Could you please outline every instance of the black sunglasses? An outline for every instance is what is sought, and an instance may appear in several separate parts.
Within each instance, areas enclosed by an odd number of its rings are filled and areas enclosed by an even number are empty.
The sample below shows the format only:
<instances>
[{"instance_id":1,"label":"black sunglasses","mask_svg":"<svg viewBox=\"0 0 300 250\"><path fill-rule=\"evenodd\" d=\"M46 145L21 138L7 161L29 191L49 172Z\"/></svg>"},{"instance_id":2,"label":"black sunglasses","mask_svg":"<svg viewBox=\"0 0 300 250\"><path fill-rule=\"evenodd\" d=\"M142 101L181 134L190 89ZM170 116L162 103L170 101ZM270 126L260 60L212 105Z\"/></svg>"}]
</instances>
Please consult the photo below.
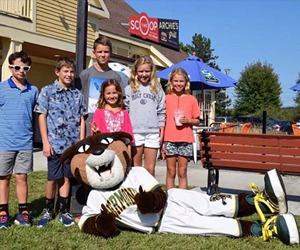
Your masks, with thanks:
<instances>
[{"instance_id":1,"label":"black sunglasses","mask_svg":"<svg viewBox=\"0 0 300 250\"><path fill-rule=\"evenodd\" d=\"M32 66L23 66L13 65L9 65L9 67L13 68L18 71L19 70L21 69L25 71L29 71L31 67Z\"/></svg>"}]
</instances>

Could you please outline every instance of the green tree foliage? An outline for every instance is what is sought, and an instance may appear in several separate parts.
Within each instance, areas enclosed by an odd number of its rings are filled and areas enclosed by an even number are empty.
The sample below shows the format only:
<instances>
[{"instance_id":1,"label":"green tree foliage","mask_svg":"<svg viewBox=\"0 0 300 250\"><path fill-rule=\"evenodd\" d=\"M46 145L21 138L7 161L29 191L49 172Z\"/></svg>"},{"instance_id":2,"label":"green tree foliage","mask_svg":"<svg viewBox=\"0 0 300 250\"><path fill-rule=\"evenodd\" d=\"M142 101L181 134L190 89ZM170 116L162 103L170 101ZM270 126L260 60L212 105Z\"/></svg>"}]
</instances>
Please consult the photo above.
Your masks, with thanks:
<instances>
[{"instance_id":1,"label":"green tree foliage","mask_svg":"<svg viewBox=\"0 0 300 250\"><path fill-rule=\"evenodd\" d=\"M257 115L261 116L263 110L269 110L273 108L281 109L282 103L280 97L281 92L282 92L278 76L274 71L272 65L266 62L262 63L259 61L252 64L250 64L241 72L241 76L238 82L240 82L235 89L235 97L236 97L234 105L235 111L235 115L239 115L250 114Z\"/></svg>"},{"instance_id":2,"label":"green tree foliage","mask_svg":"<svg viewBox=\"0 0 300 250\"><path fill-rule=\"evenodd\" d=\"M267 112L267 120L287 120L293 122L294 122L295 107L285 107L280 109L276 108L271 108L266 110Z\"/></svg>"},{"instance_id":3,"label":"green tree foliage","mask_svg":"<svg viewBox=\"0 0 300 250\"><path fill-rule=\"evenodd\" d=\"M179 42L179 46L181 50L185 52L187 54L189 54L189 48L181 42Z\"/></svg>"},{"instance_id":4,"label":"green tree foliage","mask_svg":"<svg viewBox=\"0 0 300 250\"><path fill-rule=\"evenodd\" d=\"M216 92L216 103L215 108L216 116L230 116L230 110L227 108L231 105L231 101L229 98L227 94L226 96L226 90L224 89L222 89L218 92Z\"/></svg>"},{"instance_id":5,"label":"green tree foliage","mask_svg":"<svg viewBox=\"0 0 300 250\"><path fill-rule=\"evenodd\" d=\"M207 39L206 37L196 33L192 38L192 44L190 45L187 44L186 46L188 50L188 54L192 55L194 52L197 57L201 58L203 62L214 68L218 70L220 70L219 66L216 64L216 60L220 57L213 55L214 49L211 48L211 41L208 37Z\"/></svg>"},{"instance_id":6,"label":"green tree foliage","mask_svg":"<svg viewBox=\"0 0 300 250\"><path fill-rule=\"evenodd\" d=\"M220 71L220 67L216 64L216 60L220 57L213 55L214 49L211 48L211 40L200 34L195 33L192 39L192 44L188 44L184 45L181 41L179 45L181 47L180 48L188 54L190 55L195 54L195 56L199 57L203 62L207 64L211 67L216 69ZM228 111L228 107L231 105L231 101L227 95L226 96L225 90L222 90L216 93L216 115L218 116L222 116L227 115Z\"/></svg>"}]
</instances>

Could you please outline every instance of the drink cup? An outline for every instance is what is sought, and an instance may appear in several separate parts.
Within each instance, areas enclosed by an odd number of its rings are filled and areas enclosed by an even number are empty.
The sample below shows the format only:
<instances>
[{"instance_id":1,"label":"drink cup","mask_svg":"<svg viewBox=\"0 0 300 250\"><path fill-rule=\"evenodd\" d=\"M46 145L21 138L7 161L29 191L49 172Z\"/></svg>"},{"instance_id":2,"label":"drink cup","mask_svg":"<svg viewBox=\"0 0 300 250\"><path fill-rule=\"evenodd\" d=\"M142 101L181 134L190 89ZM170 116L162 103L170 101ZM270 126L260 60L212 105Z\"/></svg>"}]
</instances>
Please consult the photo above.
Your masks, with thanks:
<instances>
[{"instance_id":1,"label":"drink cup","mask_svg":"<svg viewBox=\"0 0 300 250\"><path fill-rule=\"evenodd\" d=\"M180 117L181 119L184 115L184 112L181 110L178 110L174 111L174 117L176 126L182 126L182 123L180 123Z\"/></svg>"}]
</instances>

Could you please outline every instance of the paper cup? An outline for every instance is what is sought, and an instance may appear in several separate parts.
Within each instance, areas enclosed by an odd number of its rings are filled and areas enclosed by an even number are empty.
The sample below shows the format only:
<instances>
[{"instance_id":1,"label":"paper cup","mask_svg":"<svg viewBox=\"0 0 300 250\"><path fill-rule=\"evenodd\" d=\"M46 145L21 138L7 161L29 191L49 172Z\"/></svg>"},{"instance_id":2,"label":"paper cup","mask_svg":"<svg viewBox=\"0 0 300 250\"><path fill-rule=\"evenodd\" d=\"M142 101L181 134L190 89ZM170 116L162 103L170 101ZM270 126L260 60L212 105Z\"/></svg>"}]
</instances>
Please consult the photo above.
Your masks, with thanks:
<instances>
[{"instance_id":1,"label":"paper cup","mask_svg":"<svg viewBox=\"0 0 300 250\"><path fill-rule=\"evenodd\" d=\"M176 126L182 126L182 122L181 124L179 120L181 119L179 118L181 118L184 116L184 112L181 110L178 110L174 111L174 117Z\"/></svg>"}]
</instances>

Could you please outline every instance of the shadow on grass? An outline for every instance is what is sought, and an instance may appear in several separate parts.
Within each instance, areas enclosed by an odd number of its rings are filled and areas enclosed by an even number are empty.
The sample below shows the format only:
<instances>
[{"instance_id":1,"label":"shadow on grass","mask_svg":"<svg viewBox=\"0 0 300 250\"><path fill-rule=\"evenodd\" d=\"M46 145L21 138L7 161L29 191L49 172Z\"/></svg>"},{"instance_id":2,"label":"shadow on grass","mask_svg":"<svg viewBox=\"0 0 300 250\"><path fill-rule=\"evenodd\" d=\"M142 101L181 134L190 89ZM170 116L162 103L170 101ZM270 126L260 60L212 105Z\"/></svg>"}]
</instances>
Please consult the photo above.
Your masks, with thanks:
<instances>
[{"instance_id":1,"label":"shadow on grass","mask_svg":"<svg viewBox=\"0 0 300 250\"><path fill-rule=\"evenodd\" d=\"M45 197L41 198L31 201L30 202L28 206L29 206L29 211L30 211L32 216L34 217L38 217L42 212L45 207Z\"/></svg>"}]
</instances>

